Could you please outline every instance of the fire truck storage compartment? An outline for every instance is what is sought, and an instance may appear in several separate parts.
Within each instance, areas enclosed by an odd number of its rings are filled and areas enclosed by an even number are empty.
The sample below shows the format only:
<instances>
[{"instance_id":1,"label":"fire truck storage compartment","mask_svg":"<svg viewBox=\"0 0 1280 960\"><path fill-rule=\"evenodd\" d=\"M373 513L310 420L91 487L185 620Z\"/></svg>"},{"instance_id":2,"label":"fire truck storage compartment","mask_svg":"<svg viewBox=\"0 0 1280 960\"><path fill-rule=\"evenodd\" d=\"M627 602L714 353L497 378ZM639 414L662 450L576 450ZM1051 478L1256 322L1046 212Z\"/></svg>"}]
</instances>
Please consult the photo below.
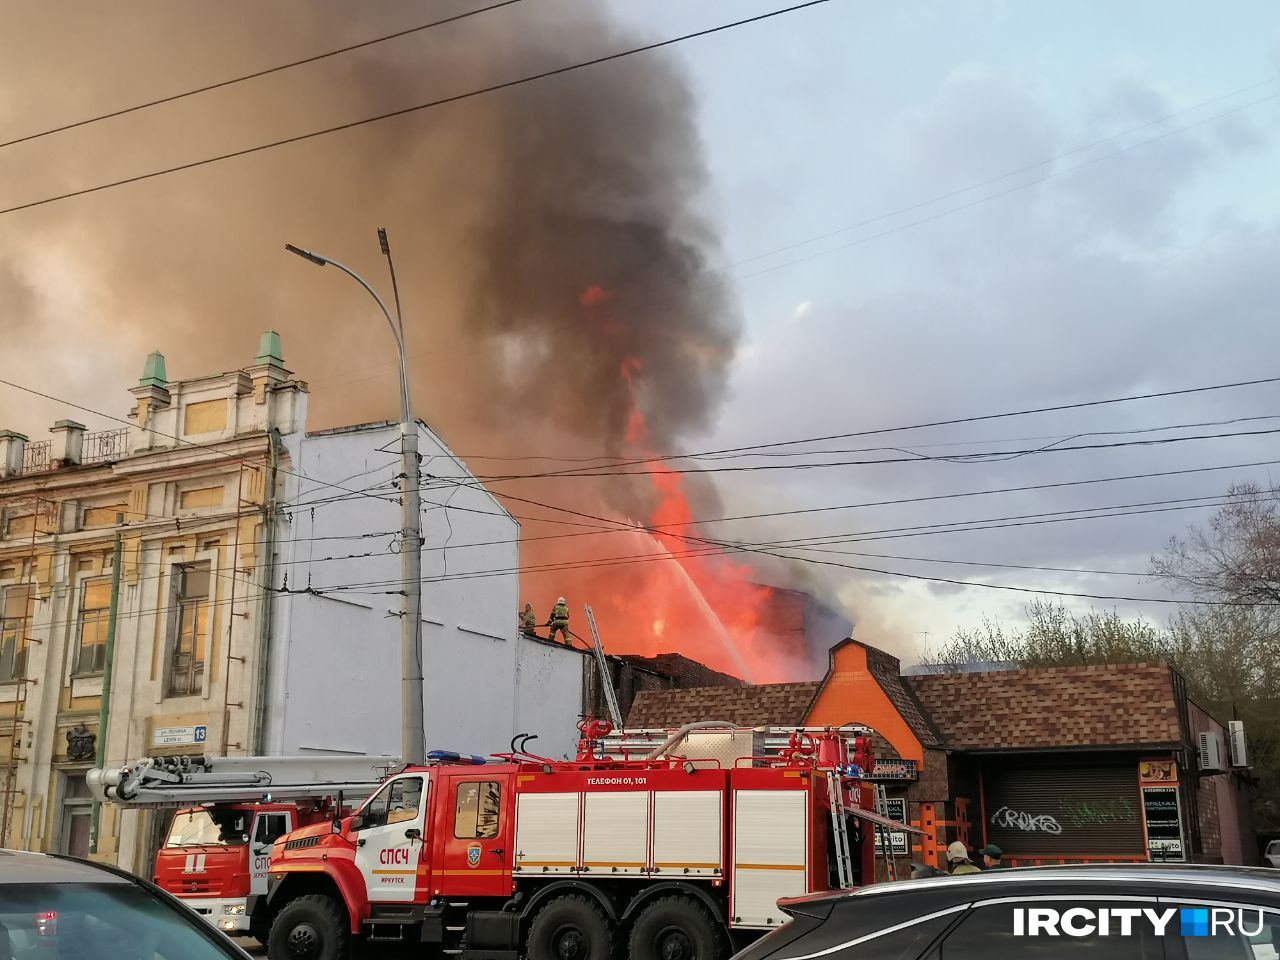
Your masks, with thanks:
<instances>
[{"instance_id":1,"label":"fire truck storage compartment","mask_svg":"<svg viewBox=\"0 0 1280 960\"><path fill-rule=\"evenodd\" d=\"M517 800L516 813L516 853L513 870L518 874L560 874L577 872L578 860L579 809L581 794L577 792L557 793L520 793Z\"/></svg>"},{"instance_id":2,"label":"fire truck storage compartment","mask_svg":"<svg viewBox=\"0 0 1280 960\"><path fill-rule=\"evenodd\" d=\"M653 865L657 874L674 873L692 876L720 876L722 872L722 813L724 793L718 790L691 791L655 791L653 811Z\"/></svg>"},{"instance_id":3,"label":"fire truck storage compartment","mask_svg":"<svg viewBox=\"0 0 1280 960\"><path fill-rule=\"evenodd\" d=\"M644 874L647 865L649 794L646 790L622 792L597 792L584 794L582 863L585 873Z\"/></svg>"},{"instance_id":4,"label":"fire truck storage compartment","mask_svg":"<svg viewBox=\"0 0 1280 960\"><path fill-rule=\"evenodd\" d=\"M807 894L808 814L809 793L805 790L738 789L733 792L733 874L731 915L734 926L767 928L783 924L787 918L777 907L777 899Z\"/></svg>"}]
</instances>

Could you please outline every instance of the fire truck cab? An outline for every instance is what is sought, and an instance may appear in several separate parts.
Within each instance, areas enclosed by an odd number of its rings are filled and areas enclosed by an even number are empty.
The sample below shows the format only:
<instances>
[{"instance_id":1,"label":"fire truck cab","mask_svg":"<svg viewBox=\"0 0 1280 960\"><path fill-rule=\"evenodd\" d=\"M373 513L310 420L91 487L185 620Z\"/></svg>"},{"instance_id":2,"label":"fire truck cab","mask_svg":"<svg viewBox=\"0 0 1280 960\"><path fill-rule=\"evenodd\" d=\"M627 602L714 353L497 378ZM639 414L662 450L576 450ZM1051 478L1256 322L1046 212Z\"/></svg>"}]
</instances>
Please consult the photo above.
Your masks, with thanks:
<instances>
[{"instance_id":1,"label":"fire truck cab","mask_svg":"<svg viewBox=\"0 0 1280 960\"><path fill-rule=\"evenodd\" d=\"M307 824L326 821L330 814L327 804L273 802L208 804L175 811L166 841L157 853L153 881L223 931L234 934L250 934L265 940L268 929L253 919L263 915L254 909L266 894L271 850L277 838Z\"/></svg>"},{"instance_id":2,"label":"fire truck cab","mask_svg":"<svg viewBox=\"0 0 1280 960\"><path fill-rule=\"evenodd\" d=\"M577 761L557 762L515 750L497 761L439 752L426 765L407 767L390 778L353 815L295 830L272 848L268 905L273 916L268 949L273 960L336 960L347 956L351 938L409 943L475 960L608 960L624 945L633 960L705 960L728 955L733 939L748 939L784 923L778 899L871 882L874 866L873 824L906 829L875 814L870 787L860 781L841 733L794 734L782 755L752 755L753 732L736 731L737 745L718 756L689 746L689 733L679 747L633 759L607 759L600 746L606 723L587 728Z\"/></svg>"}]
</instances>

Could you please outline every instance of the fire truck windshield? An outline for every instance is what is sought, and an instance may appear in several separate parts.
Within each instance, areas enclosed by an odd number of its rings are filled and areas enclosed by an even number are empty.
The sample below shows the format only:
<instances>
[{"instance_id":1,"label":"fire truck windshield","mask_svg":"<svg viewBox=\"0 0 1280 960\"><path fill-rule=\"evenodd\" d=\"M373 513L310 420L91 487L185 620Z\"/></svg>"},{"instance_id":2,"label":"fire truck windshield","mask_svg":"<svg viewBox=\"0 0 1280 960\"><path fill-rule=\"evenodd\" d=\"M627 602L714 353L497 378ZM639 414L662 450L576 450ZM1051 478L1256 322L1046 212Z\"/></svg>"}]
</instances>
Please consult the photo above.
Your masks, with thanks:
<instances>
[{"instance_id":1,"label":"fire truck windshield","mask_svg":"<svg viewBox=\"0 0 1280 960\"><path fill-rule=\"evenodd\" d=\"M249 828L249 811L234 809L212 809L198 808L179 812L175 815L165 847L183 847L213 845L230 846L247 844Z\"/></svg>"}]
</instances>

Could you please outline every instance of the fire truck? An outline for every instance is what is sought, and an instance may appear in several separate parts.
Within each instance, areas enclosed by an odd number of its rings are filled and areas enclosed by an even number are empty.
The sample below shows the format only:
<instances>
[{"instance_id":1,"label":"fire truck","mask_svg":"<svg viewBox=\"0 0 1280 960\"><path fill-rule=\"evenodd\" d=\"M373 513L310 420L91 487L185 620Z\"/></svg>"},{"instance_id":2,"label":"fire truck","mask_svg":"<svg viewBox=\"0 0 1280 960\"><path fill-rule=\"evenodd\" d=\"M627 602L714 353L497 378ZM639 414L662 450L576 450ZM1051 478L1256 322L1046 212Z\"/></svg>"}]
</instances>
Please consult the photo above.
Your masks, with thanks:
<instances>
[{"instance_id":1,"label":"fire truck","mask_svg":"<svg viewBox=\"0 0 1280 960\"><path fill-rule=\"evenodd\" d=\"M343 812L343 798L357 804L374 791L389 773L403 768L401 759L393 756L314 756L291 757L207 758L149 758L131 766L91 770L86 779L98 800L133 808L174 809L166 840L156 856L154 882L220 929L233 934L248 934L266 940L271 913L265 907L269 858L277 837L311 824L326 823Z\"/></svg>"},{"instance_id":2,"label":"fire truck","mask_svg":"<svg viewBox=\"0 0 1280 960\"><path fill-rule=\"evenodd\" d=\"M272 960L342 960L357 940L418 945L420 952L476 960L612 960L624 947L632 960L716 960L742 942L781 925L786 918L777 901L818 891L853 888L874 881L875 829L920 832L876 813L873 788L861 776L872 764L868 738L845 729L749 730L712 722L687 725L655 742L613 732L607 721L584 720L576 760L559 762L529 751L529 737L513 740L511 752L491 758L439 752L394 774L350 816L336 811L328 822L308 824L280 838L271 851L268 905L272 917L267 949Z\"/></svg>"}]
</instances>

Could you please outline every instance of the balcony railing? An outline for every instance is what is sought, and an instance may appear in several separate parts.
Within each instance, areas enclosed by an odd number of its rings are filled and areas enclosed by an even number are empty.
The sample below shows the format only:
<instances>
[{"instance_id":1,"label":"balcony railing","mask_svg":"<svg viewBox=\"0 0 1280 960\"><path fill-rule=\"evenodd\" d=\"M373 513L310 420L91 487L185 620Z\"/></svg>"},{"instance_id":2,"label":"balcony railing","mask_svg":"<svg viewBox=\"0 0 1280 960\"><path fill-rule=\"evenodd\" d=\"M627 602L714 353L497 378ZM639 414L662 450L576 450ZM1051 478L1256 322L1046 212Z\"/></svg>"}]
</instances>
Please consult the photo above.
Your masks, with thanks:
<instances>
[{"instance_id":1,"label":"balcony railing","mask_svg":"<svg viewBox=\"0 0 1280 960\"><path fill-rule=\"evenodd\" d=\"M84 434L81 461L85 464L109 462L123 458L128 453L129 427L118 429Z\"/></svg>"},{"instance_id":2,"label":"balcony railing","mask_svg":"<svg viewBox=\"0 0 1280 960\"><path fill-rule=\"evenodd\" d=\"M24 445L23 452L22 473L28 473L44 471L51 468L51 457L52 441L46 440L33 443L29 442Z\"/></svg>"}]
</instances>

